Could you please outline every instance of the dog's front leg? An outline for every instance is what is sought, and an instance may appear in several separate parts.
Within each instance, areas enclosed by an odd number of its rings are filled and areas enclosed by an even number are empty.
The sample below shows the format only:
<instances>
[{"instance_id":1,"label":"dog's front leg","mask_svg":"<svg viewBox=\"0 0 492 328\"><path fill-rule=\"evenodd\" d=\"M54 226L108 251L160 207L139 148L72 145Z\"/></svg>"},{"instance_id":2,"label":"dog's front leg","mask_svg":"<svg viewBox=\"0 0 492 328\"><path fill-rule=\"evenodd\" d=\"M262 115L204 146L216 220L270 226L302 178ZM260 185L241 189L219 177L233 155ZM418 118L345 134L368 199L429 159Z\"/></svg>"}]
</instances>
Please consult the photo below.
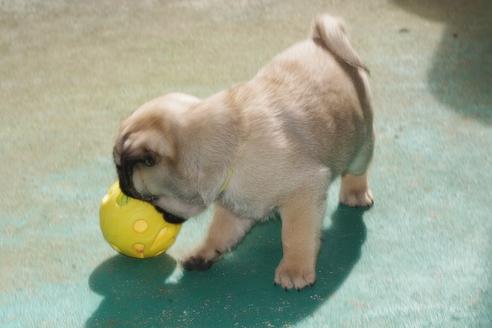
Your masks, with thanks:
<instances>
[{"instance_id":1,"label":"dog's front leg","mask_svg":"<svg viewBox=\"0 0 492 328\"><path fill-rule=\"evenodd\" d=\"M221 254L230 250L241 240L255 222L253 220L240 218L227 209L216 203L212 221L205 242L192 253L183 263L184 268L188 270L206 270L219 258Z\"/></svg>"},{"instance_id":2,"label":"dog's front leg","mask_svg":"<svg viewBox=\"0 0 492 328\"><path fill-rule=\"evenodd\" d=\"M316 279L315 267L320 244L320 236L326 205L325 193L320 191L314 192L302 191L280 208L280 212L282 220L282 235L283 257L276 270L274 282L287 289L295 288L299 290L314 283Z\"/></svg>"}]
</instances>

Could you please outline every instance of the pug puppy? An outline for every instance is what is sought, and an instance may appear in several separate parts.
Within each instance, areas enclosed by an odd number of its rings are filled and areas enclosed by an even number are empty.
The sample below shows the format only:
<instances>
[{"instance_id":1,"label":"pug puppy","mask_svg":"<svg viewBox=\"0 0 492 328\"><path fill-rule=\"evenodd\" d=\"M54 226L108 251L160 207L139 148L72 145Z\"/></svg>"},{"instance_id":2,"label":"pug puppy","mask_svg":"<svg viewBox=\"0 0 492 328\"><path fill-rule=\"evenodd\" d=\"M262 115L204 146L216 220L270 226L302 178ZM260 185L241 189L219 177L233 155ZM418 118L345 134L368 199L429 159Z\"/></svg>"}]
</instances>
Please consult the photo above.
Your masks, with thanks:
<instances>
[{"instance_id":1,"label":"pug puppy","mask_svg":"<svg viewBox=\"0 0 492 328\"><path fill-rule=\"evenodd\" d=\"M374 147L373 120L367 70L350 44L342 20L328 15L321 15L314 20L309 38L294 45L278 55L251 80L237 85L204 99L178 93L167 94L143 105L122 123L114 148L114 157L121 188L127 195L150 202L172 223L180 223L200 213L213 203L215 212L206 239L182 264L188 270L206 270L225 252L231 250L257 221L266 218L272 211L279 211L282 221L282 237L283 257L275 272L274 283L288 289L301 289L315 282L315 266L320 243L320 234L325 213L327 188L334 179L341 175L340 202L349 206L367 207L373 205L373 197L368 186L367 171Z\"/></svg>"}]
</instances>

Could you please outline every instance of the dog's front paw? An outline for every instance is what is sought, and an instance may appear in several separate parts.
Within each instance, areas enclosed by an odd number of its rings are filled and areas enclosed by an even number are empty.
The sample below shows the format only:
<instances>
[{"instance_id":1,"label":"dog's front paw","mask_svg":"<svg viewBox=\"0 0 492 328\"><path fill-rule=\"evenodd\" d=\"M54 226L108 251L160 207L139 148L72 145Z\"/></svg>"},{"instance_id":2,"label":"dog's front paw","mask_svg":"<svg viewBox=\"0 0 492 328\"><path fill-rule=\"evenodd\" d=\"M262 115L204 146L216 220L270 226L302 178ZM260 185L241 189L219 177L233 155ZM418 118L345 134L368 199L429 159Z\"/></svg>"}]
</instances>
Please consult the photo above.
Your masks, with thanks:
<instances>
[{"instance_id":1,"label":"dog's front paw","mask_svg":"<svg viewBox=\"0 0 492 328\"><path fill-rule=\"evenodd\" d=\"M207 270L212 266L213 262L214 261L203 259L205 258L199 257L190 257L183 262L183 266L186 270L193 271L191 270L202 271Z\"/></svg>"},{"instance_id":2,"label":"dog's front paw","mask_svg":"<svg viewBox=\"0 0 492 328\"><path fill-rule=\"evenodd\" d=\"M315 271L314 267L298 263L291 263L282 260L282 261L276 269L274 283L277 285L281 285L285 290L295 288L299 290L307 286L311 286L315 283L316 277Z\"/></svg>"},{"instance_id":3,"label":"dog's front paw","mask_svg":"<svg viewBox=\"0 0 492 328\"><path fill-rule=\"evenodd\" d=\"M220 252L216 250L201 249L183 261L182 266L187 270L194 270L201 271L208 270L218 258L220 256Z\"/></svg>"}]
</instances>

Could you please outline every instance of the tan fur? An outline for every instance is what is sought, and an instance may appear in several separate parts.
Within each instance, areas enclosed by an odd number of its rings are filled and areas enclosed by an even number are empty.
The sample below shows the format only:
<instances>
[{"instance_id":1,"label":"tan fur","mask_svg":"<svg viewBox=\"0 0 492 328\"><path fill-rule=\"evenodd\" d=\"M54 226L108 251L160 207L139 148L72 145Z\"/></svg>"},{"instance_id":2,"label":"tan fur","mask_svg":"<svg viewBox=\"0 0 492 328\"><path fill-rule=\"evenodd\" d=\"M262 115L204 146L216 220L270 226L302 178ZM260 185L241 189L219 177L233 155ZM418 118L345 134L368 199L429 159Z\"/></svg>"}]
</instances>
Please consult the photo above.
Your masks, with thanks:
<instances>
[{"instance_id":1,"label":"tan fur","mask_svg":"<svg viewBox=\"0 0 492 328\"><path fill-rule=\"evenodd\" d=\"M194 251L192 256L186 261L185 266L191 262L200 261L209 266L222 254L232 249L249 230L254 223L254 220L240 218L230 211L218 204L215 204L214 215L205 241L199 248Z\"/></svg>"},{"instance_id":2,"label":"tan fur","mask_svg":"<svg viewBox=\"0 0 492 328\"><path fill-rule=\"evenodd\" d=\"M287 202L280 208L280 212L282 219L282 245L284 254L283 258L276 271L274 280L276 284L280 284L285 288L293 288L300 289L315 282L315 269L316 259L320 244L319 236L325 212L325 199L323 191L327 187L322 185L308 186L299 190L289 198ZM320 177L322 180L327 181L328 177Z\"/></svg>"},{"instance_id":3,"label":"tan fur","mask_svg":"<svg viewBox=\"0 0 492 328\"><path fill-rule=\"evenodd\" d=\"M342 180L340 194L339 198L341 203L351 206L363 206L361 207L371 206L373 203L373 197L368 185L367 174L364 174L360 176L350 175L352 174L347 174L342 177Z\"/></svg>"},{"instance_id":4,"label":"tan fur","mask_svg":"<svg viewBox=\"0 0 492 328\"><path fill-rule=\"evenodd\" d=\"M284 257L276 271L275 282L286 288L302 288L314 282L316 257L319 247L319 235L326 204L325 194L330 182L340 174L365 175L372 155L374 141L368 79L364 66L350 44L339 19L325 15L316 18L310 38L294 45L277 56L252 79L203 100L181 94L170 94L147 103L130 116L123 124L115 148L115 162L119 162L124 153L151 151L159 155L159 162L152 167L137 165L133 173L133 184L140 193L159 197L154 204L184 218L194 216L212 204L216 203L216 211L207 239L184 263L189 268L201 268L203 263L216 261L220 253L232 248L243 236L254 221L264 218L277 208L283 219L282 238ZM351 197L351 192L359 195L361 189L351 179L350 183L343 182L341 201L353 206L367 206L367 198ZM227 190L220 191L229 171L233 171Z\"/></svg>"}]
</instances>

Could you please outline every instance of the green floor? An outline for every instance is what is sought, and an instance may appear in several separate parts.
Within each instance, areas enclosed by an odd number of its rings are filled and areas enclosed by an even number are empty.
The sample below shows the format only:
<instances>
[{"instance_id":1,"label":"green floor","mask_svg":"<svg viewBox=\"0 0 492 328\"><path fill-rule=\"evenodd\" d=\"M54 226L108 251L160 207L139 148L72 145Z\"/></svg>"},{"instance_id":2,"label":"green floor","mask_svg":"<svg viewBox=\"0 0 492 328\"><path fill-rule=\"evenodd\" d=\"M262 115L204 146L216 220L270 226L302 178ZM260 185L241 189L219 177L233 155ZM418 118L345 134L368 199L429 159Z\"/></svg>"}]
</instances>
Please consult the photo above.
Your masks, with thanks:
<instances>
[{"instance_id":1,"label":"green floor","mask_svg":"<svg viewBox=\"0 0 492 328\"><path fill-rule=\"evenodd\" d=\"M0 327L454 327L492 327L492 1L426 1L422 0L314 1L205 0L136 1L0 0L0 266ZM306 35L311 18L322 11L342 15L348 23L354 45L371 69L376 113L377 147L370 177L377 204L367 212L337 207L337 183L330 191L323 243L318 264L318 282L311 290L287 293L272 285L273 273L281 255L278 219L256 227L234 252L206 273L183 273L172 258L179 258L203 237L209 214L187 223L169 254L146 262L117 256L103 240L98 227L98 202L115 178L111 157L112 143L119 121L146 100L170 91L183 91L203 97L250 77L275 54Z\"/></svg>"}]
</instances>

